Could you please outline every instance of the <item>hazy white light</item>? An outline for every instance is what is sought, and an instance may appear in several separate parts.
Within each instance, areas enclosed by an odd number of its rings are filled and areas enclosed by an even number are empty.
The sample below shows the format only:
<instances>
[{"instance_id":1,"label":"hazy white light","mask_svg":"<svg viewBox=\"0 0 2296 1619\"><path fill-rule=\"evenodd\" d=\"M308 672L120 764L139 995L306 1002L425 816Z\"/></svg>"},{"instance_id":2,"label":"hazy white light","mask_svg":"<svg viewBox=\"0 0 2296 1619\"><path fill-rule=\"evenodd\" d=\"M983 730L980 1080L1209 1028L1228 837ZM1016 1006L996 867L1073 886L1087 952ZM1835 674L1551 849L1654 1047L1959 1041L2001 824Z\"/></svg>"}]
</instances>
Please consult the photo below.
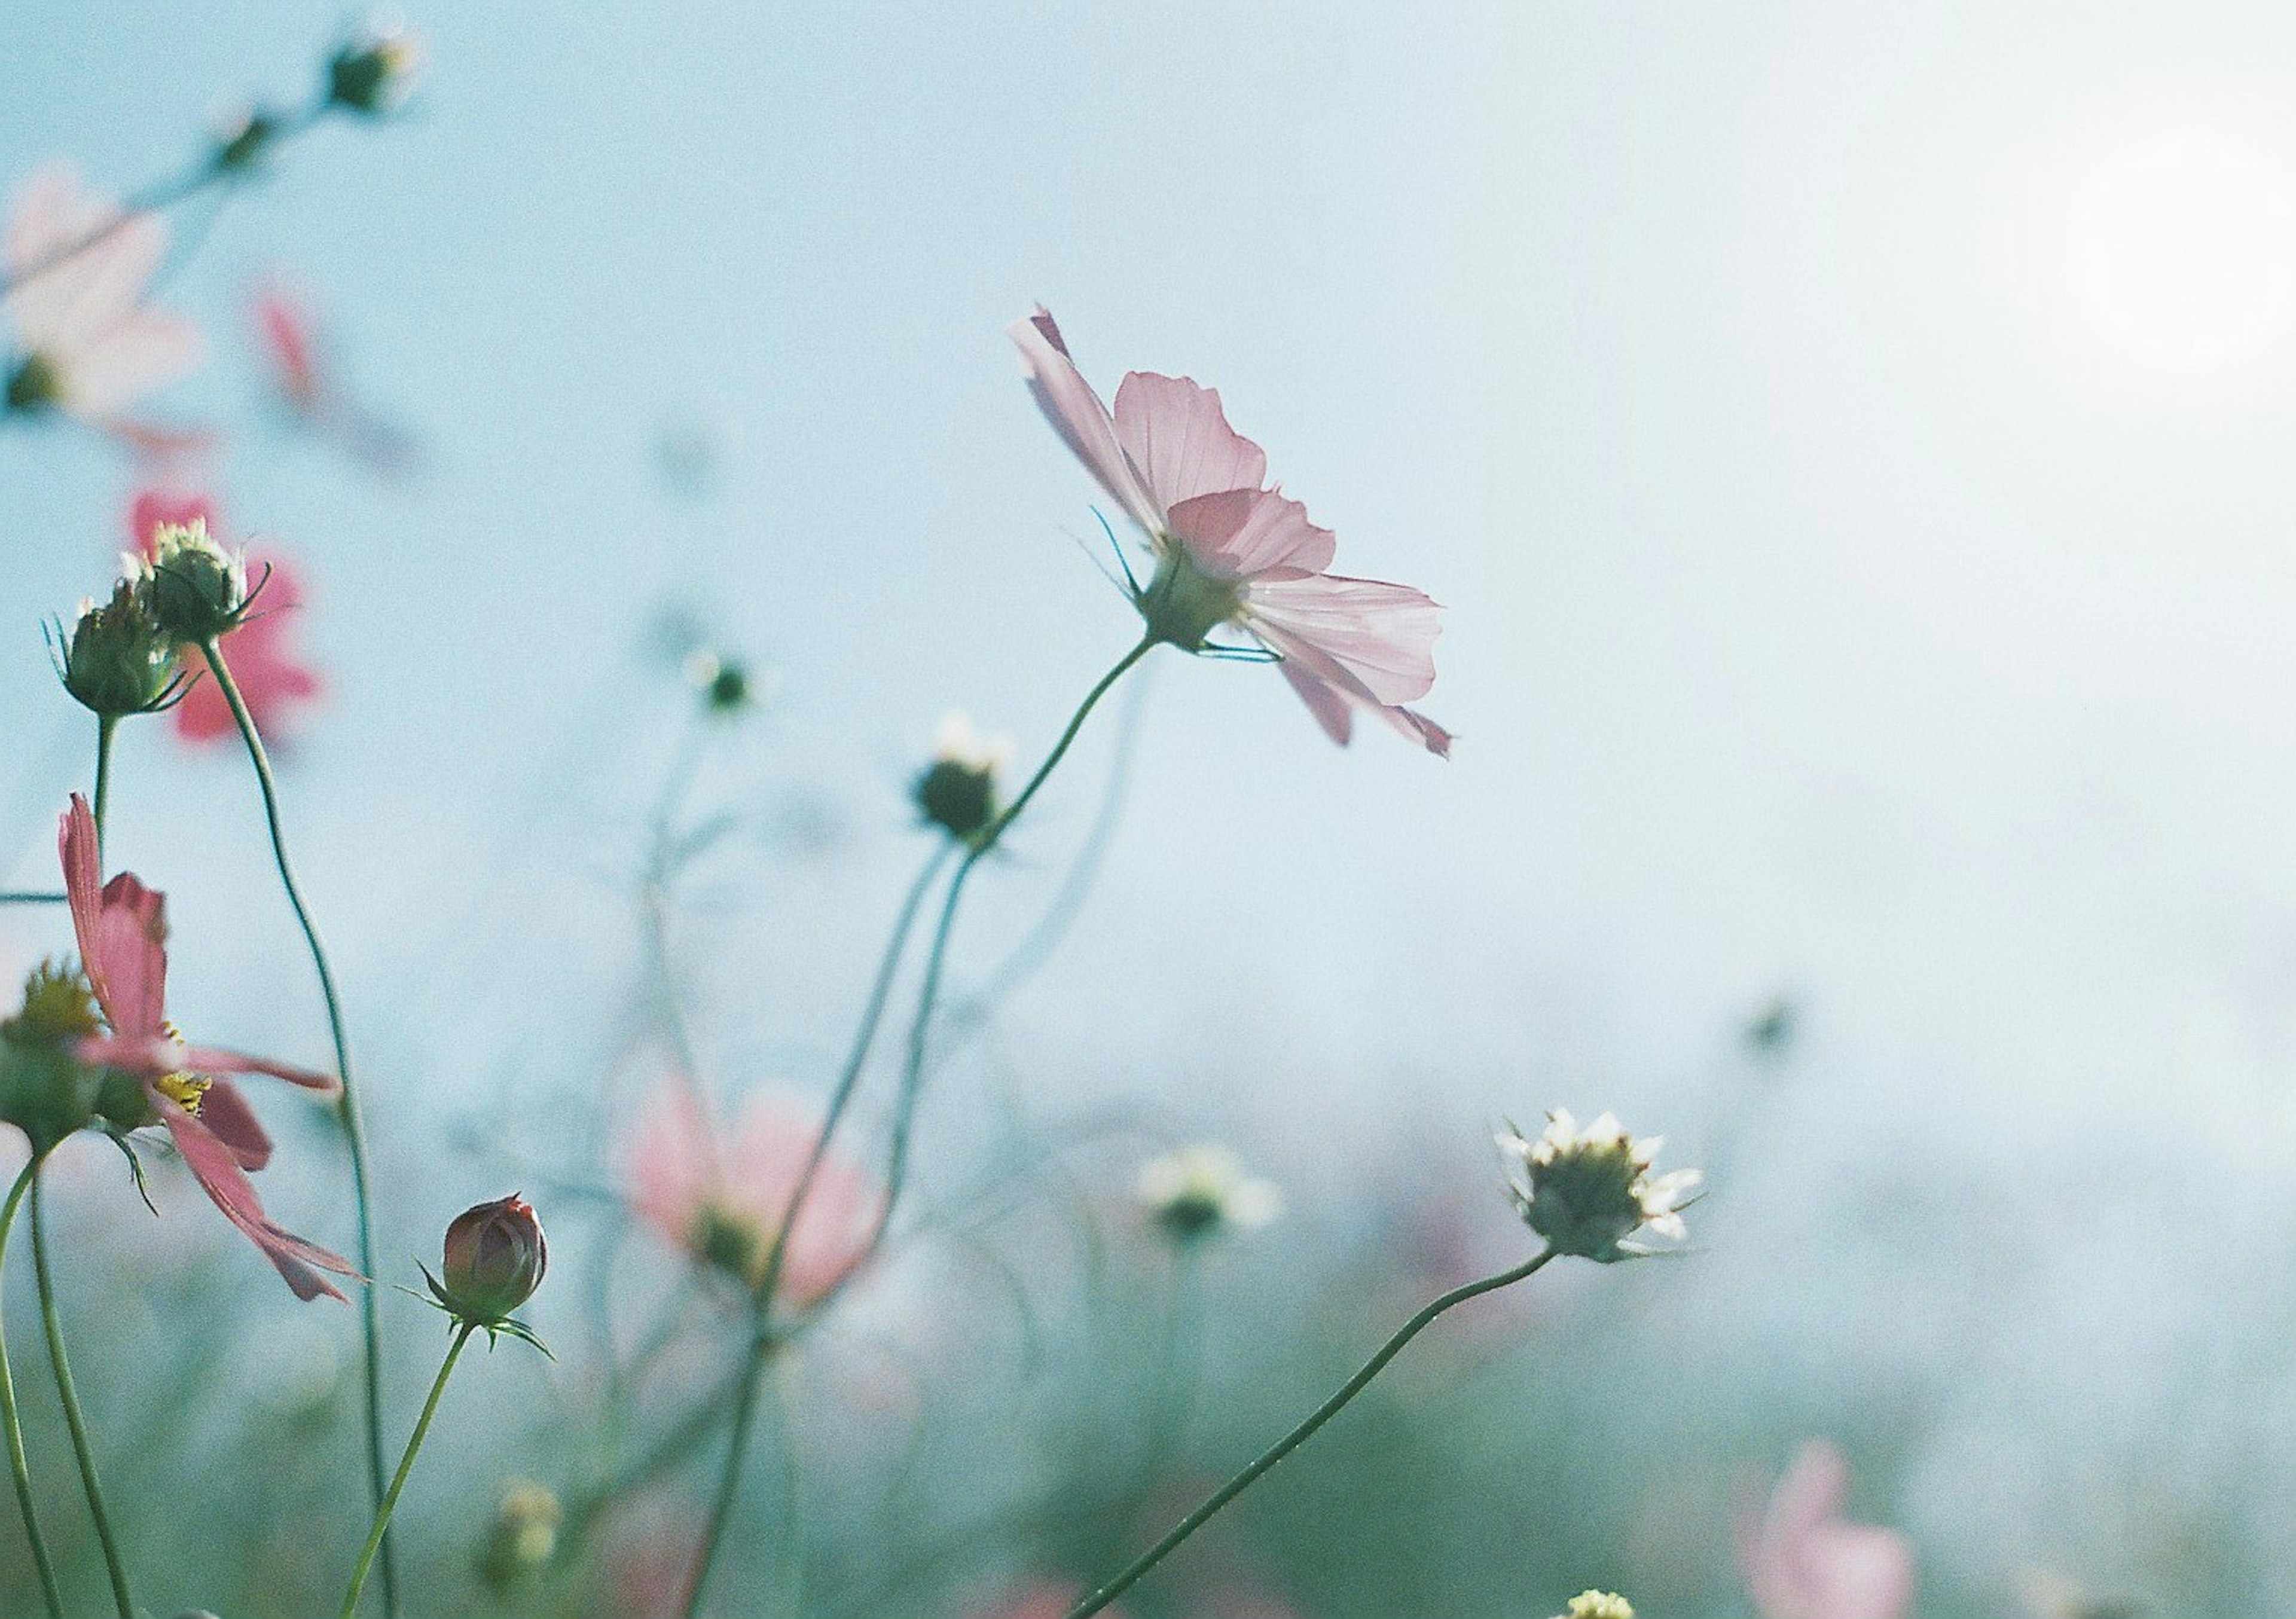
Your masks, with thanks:
<instances>
[{"instance_id":1,"label":"hazy white light","mask_svg":"<svg viewBox=\"0 0 2296 1619\"><path fill-rule=\"evenodd\" d=\"M2128 141L2101 154L2076 191L2070 208L2071 292L2082 325L2132 358L2178 370L2210 370L2248 360L2287 337L2296 322L2296 192L2286 168L2253 142L2226 130L2186 127Z\"/></svg>"}]
</instances>

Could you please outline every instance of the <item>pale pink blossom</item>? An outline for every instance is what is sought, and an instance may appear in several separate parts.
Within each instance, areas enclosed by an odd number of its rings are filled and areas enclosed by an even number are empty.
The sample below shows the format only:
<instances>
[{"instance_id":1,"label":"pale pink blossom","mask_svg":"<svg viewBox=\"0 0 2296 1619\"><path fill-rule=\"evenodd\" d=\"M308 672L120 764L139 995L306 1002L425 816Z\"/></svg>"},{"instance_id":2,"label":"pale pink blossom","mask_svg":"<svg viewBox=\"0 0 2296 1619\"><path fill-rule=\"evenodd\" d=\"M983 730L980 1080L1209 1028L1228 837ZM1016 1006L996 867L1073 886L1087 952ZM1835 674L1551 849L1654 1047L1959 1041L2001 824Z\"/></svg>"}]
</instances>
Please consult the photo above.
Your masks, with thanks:
<instances>
[{"instance_id":1,"label":"pale pink blossom","mask_svg":"<svg viewBox=\"0 0 2296 1619\"><path fill-rule=\"evenodd\" d=\"M1308 521L1304 506L1267 486L1266 454L1228 425L1218 393L1186 379L1136 372L1122 379L1112 413L1079 373L1050 314L1042 307L1008 330L1023 355L1032 392L1056 432L1153 546L1157 574L1135 597L1153 634L1191 652L1204 650L1210 631L1229 625L1280 658L1282 672L1328 734L1342 745L1350 739L1354 708L1365 708L1439 756L1447 756L1452 738L1442 727L1405 706L1424 696L1436 679L1431 647L1440 630L1438 604L1413 587L1332 574L1334 536Z\"/></svg>"},{"instance_id":2,"label":"pale pink blossom","mask_svg":"<svg viewBox=\"0 0 2296 1619\"><path fill-rule=\"evenodd\" d=\"M1850 1485L1849 1466L1838 1449L1821 1441L1805 1445L1773 1492L1765 1510L1749 1514L1739 1536L1742 1565L1760 1619L1906 1619L1912 1613L1915 1582L1914 1551L1906 1537L1891 1529L1848 1522L1841 1516Z\"/></svg>"},{"instance_id":3,"label":"pale pink blossom","mask_svg":"<svg viewBox=\"0 0 2296 1619\"><path fill-rule=\"evenodd\" d=\"M102 882L96 829L86 802L75 793L60 824L60 854L82 966L110 1032L82 1043L80 1059L141 1077L156 1121L165 1125L196 1181L223 1214L264 1252L299 1298L341 1295L322 1272L357 1275L348 1262L285 1231L266 1215L249 1175L268 1164L273 1144L242 1093L223 1074L258 1073L325 1093L339 1089L329 1076L235 1051L185 1045L165 1018L165 897L127 871Z\"/></svg>"},{"instance_id":4,"label":"pale pink blossom","mask_svg":"<svg viewBox=\"0 0 2296 1619\"><path fill-rule=\"evenodd\" d=\"M201 352L199 333L188 323L147 306L146 293L166 255L169 233L164 220L147 213L122 218L119 204L83 190L70 168L58 165L37 172L19 189L7 225L4 257L10 285L3 304L17 352L11 372L11 400L19 408L52 407L111 428L127 405L191 369Z\"/></svg>"},{"instance_id":5,"label":"pale pink blossom","mask_svg":"<svg viewBox=\"0 0 2296 1619\"><path fill-rule=\"evenodd\" d=\"M263 583L255 609L230 635L225 650L231 672L260 734L274 744L291 738L306 709L324 695L324 685L299 647L298 630L306 594L300 568L275 548L256 544L246 552L250 577ZM156 537L161 527L204 522L211 531L221 531L214 501L206 495L193 491L148 488L135 495L129 519L130 534L138 553L148 561L156 555ZM200 678L169 712L177 736L195 745L237 739L237 724L220 687L210 678ZM187 654L189 666L198 671L204 664L196 651Z\"/></svg>"},{"instance_id":6,"label":"pale pink blossom","mask_svg":"<svg viewBox=\"0 0 2296 1619\"><path fill-rule=\"evenodd\" d=\"M671 1074L644 1103L629 1149L630 1202L641 1217L699 1263L723 1268L753 1287L760 1283L770 1251L819 1130L817 1118L783 1096L764 1092L750 1099L730 1130L721 1130L695 1083L683 1074ZM821 1164L788 1243L775 1291L780 1301L801 1310L819 1302L840 1286L863 1261L882 1205L882 1192L865 1175L833 1154Z\"/></svg>"}]
</instances>

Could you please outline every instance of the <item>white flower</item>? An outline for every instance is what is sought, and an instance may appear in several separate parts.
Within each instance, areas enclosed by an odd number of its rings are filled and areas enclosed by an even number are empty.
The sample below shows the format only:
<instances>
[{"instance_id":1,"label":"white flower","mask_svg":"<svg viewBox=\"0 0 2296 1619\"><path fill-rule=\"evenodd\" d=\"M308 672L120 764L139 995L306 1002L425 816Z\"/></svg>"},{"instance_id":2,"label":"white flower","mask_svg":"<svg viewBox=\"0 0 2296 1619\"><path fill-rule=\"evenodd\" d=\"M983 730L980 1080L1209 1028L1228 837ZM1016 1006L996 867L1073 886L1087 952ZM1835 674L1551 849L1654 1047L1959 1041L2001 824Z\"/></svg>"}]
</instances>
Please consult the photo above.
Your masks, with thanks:
<instances>
[{"instance_id":1,"label":"white flower","mask_svg":"<svg viewBox=\"0 0 2296 1619\"><path fill-rule=\"evenodd\" d=\"M1154 1222L1177 1240L1193 1240L1226 1226L1250 1229L1266 1225L1282 1213L1281 1191L1271 1182L1246 1175L1234 1153L1218 1144L1200 1144L1183 1148L1151 1160L1142 1167L1137 1182L1137 1195Z\"/></svg>"},{"instance_id":2,"label":"white flower","mask_svg":"<svg viewBox=\"0 0 2296 1619\"><path fill-rule=\"evenodd\" d=\"M1644 1230L1678 1244L1687 1236L1680 1213L1703 1178L1695 1169L1651 1176L1651 1163L1663 1144L1662 1137L1635 1141L1607 1111L1581 1130L1569 1111L1557 1108L1538 1137L1528 1140L1511 1125L1495 1139L1507 1164L1510 1192L1525 1221L1559 1252L1607 1263L1660 1251L1626 1240Z\"/></svg>"},{"instance_id":3,"label":"white flower","mask_svg":"<svg viewBox=\"0 0 2296 1619\"><path fill-rule=\"evenodd\" d=\"M1009 768L1015 753L1015 741L1011 736L1000 733L988 734L978 732L969 716L961 710L952 709L945 715L935 731L933 744L935 762L956 765L976 774L993 775Z\"/></svg>"}]
</instances>

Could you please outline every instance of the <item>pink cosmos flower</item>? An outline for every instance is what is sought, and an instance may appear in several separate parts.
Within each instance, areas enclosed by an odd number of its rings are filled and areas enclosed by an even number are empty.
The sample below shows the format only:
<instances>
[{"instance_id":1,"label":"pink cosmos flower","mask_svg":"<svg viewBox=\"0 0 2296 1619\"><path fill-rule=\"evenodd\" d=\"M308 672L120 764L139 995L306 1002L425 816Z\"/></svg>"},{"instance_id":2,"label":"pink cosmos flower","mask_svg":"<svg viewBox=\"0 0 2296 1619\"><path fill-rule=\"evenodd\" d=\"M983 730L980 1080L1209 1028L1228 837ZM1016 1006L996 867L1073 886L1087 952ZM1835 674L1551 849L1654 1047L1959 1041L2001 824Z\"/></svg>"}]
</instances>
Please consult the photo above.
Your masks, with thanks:
<instances>
[{"instance_id":1,"label":"pink cosmos flower","mask_svg":"<svg viewBox=\"0 0 2296 1619\"><path fill-rule=\"evenodd\" d=\"M1343 746L1350 738L1354 708L1365 708L1439 756L1447 756L1453 738L1442 727L1406 706L1426 694L1436 678L1431 647L1440 629L1438 604L1413 587L1330 574L1334 536L1308 521L1304 507L1266 485L1266 454L1227 425L1218 393L1187 380L1136 372L1122 379L1112 413L1078 372L1050 314L1041 307L1007 330L1021 350L1032 392L1057 433L1150 541L1159 561L1155 576L1135 597L1152 634L1192 652L1204 650L1210 631L1232 625L1280 658L1283 674L1330 737Z\"/></svg>"},{"instance_id":2,"label":"pink cosmos flower","mask_svg":"<svg viewBox=\"0 0 2296 1619\"><path fill-rule=\"evenodd\" d=\"M121 217L119 205L97 194L83 192L71 168L57 165L37 173L19 189L6 229L5 260L11 285L2 301L18 352L8 377L8 405L21 410L57 409L107 427L133 402L191 369L200 355L200 336L189 323L145 306L145 294L166 254L168 234L165 221L149 213L129 217L87 246L79 246Z\"/></svg>"},{"instance_id":3,"label":"pink cosmos flower","mask_svg":"<svg viewBox=\"0 0 2296 1619\"><path fill-rule=\"evenodd\" d=\"M227 655L231 670L260 733L274 742L291 734L307 707L324 694L323 683L304 658L298 642L296 613L305 603L305 592L299 568L277 550L252 546L248 552L250 577L265 581L257 609L229 637ZM204 521L211 531L221 532L214 502L203 493L147 488L135 495L129 517L130 534L138 551L147 560L155 554L156 534L162 526ZM195 745L237 738L237 724L218 685L205 678L197 681L170 712L177 736ZM202 666L195 653L188 662L194 670Z\"/></svg>"},{"instance_id":4,"label":"pink cosmos flower","mask_svg":"<svg viewBox=\"0 0 2296 1619\"><path fill-rule=\"evenodd\" d=\"M325 361L315 318L306 300L288 288L274 283L257 293L252 307L257 337L280 402L296 423L318 437L332 441L370 470L388 477L406 472L414 456L414 446L406 429L367 409L345 388Z\"/></svg>"},{"instance_id":5,"label":"pink cosmos flower","mask_svg":"<svg viewBox=\"0 0 2296 1619\"><path fill-rule=\"evenodd\" d=\"M1914 1553L1907 1539L1894 1530L1845 1522L1841 1516L1850 1482L1847 1462L1837 1449L1823 1442L1806 1444L1773 1492L1766 1510L1750 1515L1741 1527L1741 1560L1760 1619L1905 1619L1912 1613L1915 1590Z\"/></svg>"},{"instance_id":6,"label":"pink cosmos flower","mask_svg":"<svg viewBox=\"0 0 2296 1619\"><path fill-rule=\"evenodd\" d=\"M666 1239L701 1263L726 1269L752 1287L761 1281L774 1238L812 1149L819 1124L807 1111L770 1092L751 1099L733 1132L722 1138L696 1085L683 1074L672 1074L648 1098L629 1150L631 1205ZM818 1303L840 1285L865 1258L882 1195L861 1172L832 1155L819 1169L788 1245L775 1291L782 1301L800 1311Z\"/></svg>"},{"instance_id":7,"label":"pink cosmos flower","mask_svg":"<svg viewBox=\"0 0 2296 1619\"><path fill-rule=\"evenodd\" d=\"M321 1272L357 1276L348 1262L285 1231L266 1215L248 1174L267 1165L273 1145L241 1092L222 1074L258 1073L325 1093L339 1088L328 1076L259 1058L183 1043L165 1018L165 897L125 871L102 883L95 827L86 800L75 793L60 825L60 848L69 904L84 969L110 1032L81 1043L81 1059L140 1076L157 1120L166 1126L196 1181L219 1210L269 1258L298 1297L344 1296Z\"/></svg>"}]
</instances>

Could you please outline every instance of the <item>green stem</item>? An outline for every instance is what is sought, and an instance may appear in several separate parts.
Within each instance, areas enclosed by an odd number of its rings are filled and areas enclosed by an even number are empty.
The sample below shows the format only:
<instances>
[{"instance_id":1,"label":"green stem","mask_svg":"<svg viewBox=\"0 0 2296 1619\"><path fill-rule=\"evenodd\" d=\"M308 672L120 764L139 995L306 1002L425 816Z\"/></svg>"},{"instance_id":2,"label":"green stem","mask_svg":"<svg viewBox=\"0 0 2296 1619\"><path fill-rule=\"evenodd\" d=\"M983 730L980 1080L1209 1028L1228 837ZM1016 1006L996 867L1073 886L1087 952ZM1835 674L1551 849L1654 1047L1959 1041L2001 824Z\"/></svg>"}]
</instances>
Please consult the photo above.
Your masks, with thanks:
<instances>
[{"instance_id":1,"label":"green stem","mask_svg":"<svg viewBox=\"0 0 2296 1619\"><path fill-rule=\"evenodd\" d=\"M135 1619L135 1609L105 1502L96 1460L70 1365L52 1276L44 1222L42 1188L36 1178L29 1197L31 1234L38 1298L46 1342L80 1476L120 1619Z\"/></svg>"},{"instance_id":2,"label":"green stem","mask_svg":"<svg viewBox=\"0 0 2296 1619\"><path fill-rule=\"evenodd\" d=\"M911 1030L886 1190L869 1239L850 1274L858 1271L883 1240L905 1176L909 1134L925 1058L926 1031L931 1020L959 897L969 872L989 853L1041 788L1070 748L1089 715L1111 689L1158 643L1153 636L1144 636L1091 687L1043 763L1013 801L970 845L950 881L926 966L918 1011ZM716 1556L734 1507L756 1414L759 1375L775 1341L771 1327L772 1289L813 1173L827 1149L829 1128L826 1124L780 1229L757 1300L757 1321L750 1354L737 1394L733 1433L684 1610L685 1619L698 1615ZM899 947L939 865L936 858L913 888L873 993L864 1027L832 1108L834 1115L849 1100L898 960Z\"/></svg>"},{"instance_id":3,"label":"green stem","mask_svg":"<svg viewBox=\"0 0 2296 1619\"><path fill-rule=\"evenodd\" d=\"M1557 1255L1550 1247L1521 1265L1449 1291L1423 1307L1382 1345L1365 1364L1309 1416L1185 1517L1174 1528L1121 1572L1091 1593L1069 1613L1067 1619L1086 1619L1103 1611L1234 1499L1295 1451L1358 1394L1413 1338L1448 1310L1476 1296L1518 1283L1538 1271Z\"/></svg>"},{"instance_id":4,"label":"green stem","mask_svg":"<svg viewBox=\"0 0 2296 1619\"><path fill-rule=\"evenodd\" d=\"M0 1422L4 1422L7 1450L14 1489L50 1619L63 1619L64 1610L50 1556L37 1521L35 1500L21 1431L13 1381L4 1342L4 1326L0 1324ZM33 1184L45 1155L37 1149L12 1185L0 1213L0 1259L4 1259L5 1244L20 1205Z\"/></svg>"},{"instance_id":5,"label":"green stem","mask_svg":"<svg viewBox=\"0 0 2296 1619\"><path fill-rule=\"evenodd\" d=\"M350 1157L357 1224L359 1269L366 1278L377 1274L369 1171L362 1118L339 992L325 947L294 875L283 834L276 784L260 734L223 656L218 640L210 638L201 648L207 666L232 711L258 781L277 872L307 943L319 980L340 1082L337 1111ZM371 1498L380 1511L384 1495L386 1462L381 1410L381 1339L376 1288L371 1285L360 1289L365 1430ZM386 1614L398 1612L394 1551L386 1538L381 1555L381 1579Z\"/></svg>"},{"instance_id":6,"label":"green stem","mask_svg":"<svg viewBox=\"0 0 2296 1619\"><path fill-rule=\"evenodd\" d=\"M0 890L0 904L65 904L69 896L62 891Z\"/></svg>"},{"instance_id":7,"label":"green stem","mask_svg":"<svg viewBox=\"0 0 2296 1619\"><path fill-rule=\"evenodd\" d=\"M449 1378L463 1349L477 1327L467 1321L460 1324L441 1364L398 1468L378 1508L375 1520L353 1573L340 1611L341 1619L353 1619L368 1572L386 1540L390 1523L441 1400Z\"/></svg>"},{"instance_id":8,"label":"green stem","mask_svg":"<svg viewBox=\"0 0 2296 1619\"><path fill-rule=\"evenodd\" d=\"M99 728L92 814L96 832L100 865L108 804L112 747L118 722L117 716L106 714L98 716ZM37 1198L33 1198L36 1227L37 1221Z\"/></svg>"}]
</instances>

